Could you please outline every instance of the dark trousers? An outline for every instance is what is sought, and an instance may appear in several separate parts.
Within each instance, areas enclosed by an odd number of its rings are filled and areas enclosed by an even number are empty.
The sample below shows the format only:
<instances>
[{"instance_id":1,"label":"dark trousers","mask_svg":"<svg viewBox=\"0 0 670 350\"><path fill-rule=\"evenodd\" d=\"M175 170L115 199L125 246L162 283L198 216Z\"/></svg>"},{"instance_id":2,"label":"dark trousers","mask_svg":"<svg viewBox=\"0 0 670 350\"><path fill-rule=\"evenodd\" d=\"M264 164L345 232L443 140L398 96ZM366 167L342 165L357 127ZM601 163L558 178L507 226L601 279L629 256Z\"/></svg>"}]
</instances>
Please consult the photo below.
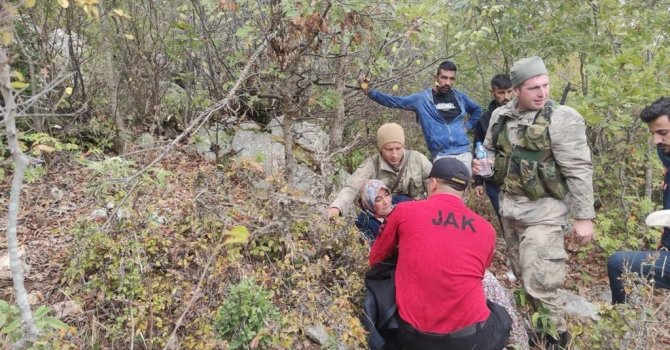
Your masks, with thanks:
<instances>
[{"instance_id":1,"label":"dark trousers","mask_svg":"<svg viewBox=\"0 0 670 350\"><path fill-rule=\"evenodd\" d=\"M499 189L493 182L489 181L484 181L485 187L485 191L495 211L495 212L499 219L500 219L500 215L499 194L500 190Z\"/></svg>"},{"instance_id":2,"label":"dark trousers","mask_svg":"<svg viewBox=\"0 0 670 350\"><path fill-rule=\"evenodd\" d=\"M512 324L511 318L505 309L500 305L487 301L487 305L491 312L489 317L485 322L472 325L448 334L435 334L422 332L415 329L409 324L401 320L399 329L398 340L403 345L405 350L441 350L445 349L454 350L499 350L504 348L507 344Z\"/></svg>"},{"instance_id":3,"label":"dark trousers","mask_svg":"<svg viewBox=\"0 0 670 350\"><path fill-rule=\"evenodd\" d=\"M609 257L607 265L608 274L612 296L612 303L624 303L626 300L626 295L620 278L624 272L629 271L633 272L647 279L653 278L656 286L670 289L670 252L664 250L660 251L629 251L617 252Z\"/></svg>"}]
</instances>

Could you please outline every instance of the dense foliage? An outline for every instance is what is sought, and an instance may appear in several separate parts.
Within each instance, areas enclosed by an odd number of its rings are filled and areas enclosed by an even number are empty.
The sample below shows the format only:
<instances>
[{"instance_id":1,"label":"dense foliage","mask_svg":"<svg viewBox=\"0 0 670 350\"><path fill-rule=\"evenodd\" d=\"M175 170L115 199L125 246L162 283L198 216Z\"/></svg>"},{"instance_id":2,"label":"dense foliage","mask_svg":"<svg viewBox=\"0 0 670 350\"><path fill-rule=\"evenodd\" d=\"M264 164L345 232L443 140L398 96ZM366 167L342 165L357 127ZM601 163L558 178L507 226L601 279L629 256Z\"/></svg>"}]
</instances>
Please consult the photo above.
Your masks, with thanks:
<instances>
[{"instance_id":1,"label":"dense foliage","mask_svg":"<svg viewBox=\"0 0 670 350\"><path fill-rule=\"evenodd\" d=\"M437 62L451 58L458 66L457 87L487 106L489 82L494 73L507 72L515 59L536 54L543 57L551 72L553 100L563 97L586 118L596 173L597 245L582 253L606 255L617 249L654 247L659 232L643 227L644 216L660 206L660 166L638 110L670 90L670 0L528 1L499 0L401 1L192 0L40 1L3 1L0 8L3 46L9 51L22 149L37 160L27 173L27 181L37 183L67 159L91 172L86 196L115 214L108 220L81 217L76 224L61 229L74 237L67 271L57 287L92 311L92 319L74 322L79 334L73 342L83 347L202 348L223 347L215 333L225 338L232 321L215 312L226 299L226 288L252 276L263 289L246 293L269 298L261 309L268 317L273 302L281 312L276 322L260 322L235 343L254 342L277 348L297 348L307 325L323 323L329 331L332 348L362 348L366 337L358 319L367 248L352 227L327 224L319 215L323 200L306 200L285 185L296 163L307 161L294 153L292 123L309 120L327 129L331 138L327 153L309 161L324 181L331 182L338 167L354 168L368 153L376 126L387 120L401 120L413 148L424 149L420 131L412 116L372 104L357 90L357 79L368 76L375 88L398 94L408 94L431 84ZM225 97L257 48L264 47L232 102L209 120L220 124L224 135L230 135L246 119L266 124L282 115L287 174L263 174L253 161L233 162L231 154L217 153L218 165L159 163L129 184L123 181L144 167L165 142L157 141L149 149L138 147L140 134L147 133L157 140L169 140L180 134L209 106ZM595 348L630 329L626 317L654 313L606 310L604 322L581 344ZM5 187L13 172L4 134L0 138L0 179ZM178 347L170 334L191 298L196 305L177 327ZM189 190L176 196L183 201L163 212L178 185ZM267 180L264 191L253 185Z\"/></svg>"}]
</instances>

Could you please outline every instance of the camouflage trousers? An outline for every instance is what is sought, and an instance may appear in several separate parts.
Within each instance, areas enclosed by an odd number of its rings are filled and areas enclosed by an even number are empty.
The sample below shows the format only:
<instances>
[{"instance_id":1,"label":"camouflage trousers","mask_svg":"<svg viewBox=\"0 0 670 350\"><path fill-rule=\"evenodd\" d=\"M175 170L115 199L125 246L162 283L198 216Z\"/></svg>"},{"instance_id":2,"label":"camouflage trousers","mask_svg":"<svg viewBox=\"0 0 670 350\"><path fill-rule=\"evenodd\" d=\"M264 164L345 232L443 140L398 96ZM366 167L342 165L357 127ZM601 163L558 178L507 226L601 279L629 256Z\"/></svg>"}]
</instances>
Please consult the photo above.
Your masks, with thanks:
<instances>
[{"instance_id":1,"label":"camouflage trousers","mask_svg":"<svg viewBox=\"0 0 670 350\"><path fill-rule=\"evenodd\" d=\"M567 330L565 318L565 301L559 290L563 285L566 274L566 264L567 254L564 247L564 231L562 226L548 225L540 225L526 226L520 225L518 221L503 217L502 220L504 237L507 245L507 251L514 273L521 278L525 291L533 298L542 302L550 312L551 318L560 333Z\"/></svg>"}]
</instances>

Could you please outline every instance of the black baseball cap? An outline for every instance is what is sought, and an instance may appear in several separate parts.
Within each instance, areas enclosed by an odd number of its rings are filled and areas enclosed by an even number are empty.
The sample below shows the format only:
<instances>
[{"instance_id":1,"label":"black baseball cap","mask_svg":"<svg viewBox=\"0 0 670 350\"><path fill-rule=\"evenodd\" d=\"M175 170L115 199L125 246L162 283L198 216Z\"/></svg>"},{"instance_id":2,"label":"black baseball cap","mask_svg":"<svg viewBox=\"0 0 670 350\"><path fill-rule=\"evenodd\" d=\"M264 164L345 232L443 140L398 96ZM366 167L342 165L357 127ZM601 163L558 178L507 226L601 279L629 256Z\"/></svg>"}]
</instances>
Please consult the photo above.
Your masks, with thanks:
<instances>
[{"instance_id":1,"label":"black baseball cap","mask_svg":"<svg viewBox=\"0 0 670 350\"><path fill-rule=\"evenodd\" d=\"M466 189L470 178L470 174L469 170L463 162L455 158L449 157L439 159L433 163L432 168L428 177L441 179L446 182L453 188L457 190L462 191Z\"/></svg>"}]
</instances>

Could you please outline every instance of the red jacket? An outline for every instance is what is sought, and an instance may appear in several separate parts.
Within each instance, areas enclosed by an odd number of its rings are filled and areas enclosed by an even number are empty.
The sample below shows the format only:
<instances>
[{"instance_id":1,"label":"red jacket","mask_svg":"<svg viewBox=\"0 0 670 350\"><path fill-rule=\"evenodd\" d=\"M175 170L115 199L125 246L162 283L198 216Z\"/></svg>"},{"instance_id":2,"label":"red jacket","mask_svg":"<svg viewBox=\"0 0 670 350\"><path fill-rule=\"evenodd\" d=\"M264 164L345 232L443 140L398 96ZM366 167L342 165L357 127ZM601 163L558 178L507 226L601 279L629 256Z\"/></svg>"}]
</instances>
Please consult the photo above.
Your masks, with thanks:
<instances>
[{"instance_id":1,"label":"red jacket","mask_svg":"<svg viewBox=\"0 0 670 350\"><path fill-rule=\"evenodd\" d=\"M398 257L396 272L396 300L401 318L419 331L434 333L448 333L487 319L489 314L482 282L485 270L491 263L495 246L495 230L489 222L466 207L461 199L453 195L442 193L421 201L399 203L389 216L370 252L369 262L372 267L385 259L397 249Z\"/></svg>"}]
</instances>

